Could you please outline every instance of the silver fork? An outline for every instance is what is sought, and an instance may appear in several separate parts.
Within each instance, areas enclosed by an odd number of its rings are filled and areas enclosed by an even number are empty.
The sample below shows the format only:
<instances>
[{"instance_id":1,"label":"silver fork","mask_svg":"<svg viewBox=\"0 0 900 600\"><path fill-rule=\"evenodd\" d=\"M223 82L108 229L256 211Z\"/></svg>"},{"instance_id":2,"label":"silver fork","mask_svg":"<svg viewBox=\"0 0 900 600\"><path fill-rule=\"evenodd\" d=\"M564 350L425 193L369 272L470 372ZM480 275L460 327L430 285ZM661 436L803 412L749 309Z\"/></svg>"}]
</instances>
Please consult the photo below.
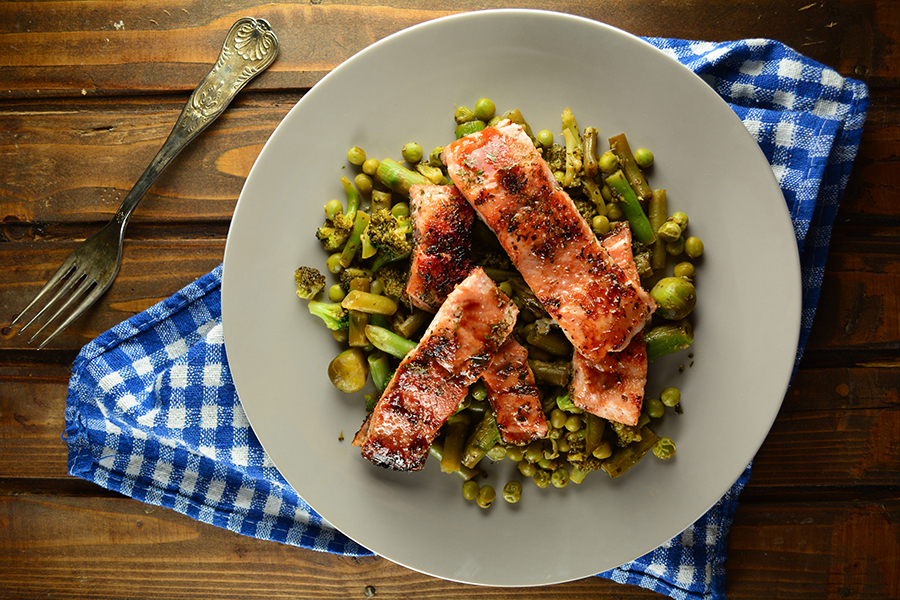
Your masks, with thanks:
<instances>
[{"instance_id":1,"label":"silver fork","mask_svg":"<svg viewBox=\"0 0 900 600\"><path fill-rule=\"evenodd\" d=\"M88 309L111 285L121 265L124 232L129 218L146 191L175 156L223 112L235 96L249 81L273 62L278 52L278 40L266 20L246 17L238 20L229 30L216 63L192 94L164 144L124 200L111 221L76 248L33 299L10 323L10 329L44 299L50 297L40 310L18 331L17 336L40 320L47 311L56 310L28 340L29 345L48 327L74 306L62 322L37 348L42 348Z\"/></svg>"}]
</instances>

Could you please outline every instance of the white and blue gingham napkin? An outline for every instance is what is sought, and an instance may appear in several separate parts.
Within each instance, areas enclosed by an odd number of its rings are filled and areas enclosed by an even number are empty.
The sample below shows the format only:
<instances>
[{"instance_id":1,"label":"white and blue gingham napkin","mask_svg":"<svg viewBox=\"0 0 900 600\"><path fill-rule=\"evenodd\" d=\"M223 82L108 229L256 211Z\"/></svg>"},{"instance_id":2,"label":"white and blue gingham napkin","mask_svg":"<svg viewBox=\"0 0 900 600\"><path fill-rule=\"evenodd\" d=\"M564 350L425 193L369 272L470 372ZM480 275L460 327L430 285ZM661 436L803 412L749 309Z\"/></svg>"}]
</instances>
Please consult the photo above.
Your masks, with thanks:
<instances>
[{"instance_id":1,"label":"white and blue gingham napkin","mask_svg":"<svg viewBox=\"0 0 900 600\"><path fill-rule=\"evenodd\" d=\"M172 508L193 518L249 536L351 556L371 554L323 521L280 476L251 430L230 376L222 335L219 267L168 299L104 333L81 350L73 367L66 413L70 473L148 503ZM729 103L759 143L781 185L793 222L801 255L803 312L798 362L809 333L821 285L832 224L858 147L868 104L866 87L806 58L779 43L763 39L723 43L711 43L652 38L647 40L696 72ZM750 466L731 490L703 517L677 537L645 556L600 575L619 582L638 585L678 599L724 599L727 536L741 491L750 476Z\"/></svg>"}]
</instances>

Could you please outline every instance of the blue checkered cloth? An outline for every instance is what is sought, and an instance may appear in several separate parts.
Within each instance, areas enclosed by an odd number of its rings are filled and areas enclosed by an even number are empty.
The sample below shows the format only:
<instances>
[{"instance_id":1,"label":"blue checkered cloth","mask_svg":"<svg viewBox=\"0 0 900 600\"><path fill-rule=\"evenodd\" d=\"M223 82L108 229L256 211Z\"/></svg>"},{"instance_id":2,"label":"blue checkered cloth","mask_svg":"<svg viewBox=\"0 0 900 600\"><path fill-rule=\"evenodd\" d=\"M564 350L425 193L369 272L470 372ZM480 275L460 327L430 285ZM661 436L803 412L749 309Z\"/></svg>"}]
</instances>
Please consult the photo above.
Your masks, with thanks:
<instances>
[{"instance_id":1,"label":"blue checkered cloth","mask_svg":"<svg viewBox=\"0 0 900 600\"><path fill-rule=\"evenodd\" d=\"M350 556L372 554L323 521L292 489L273 466L250 427L233 385L223 342L221 318L221 266L168 299L104 333L82 349L73 366L66 412L69 473L147 503L168 507L194 518L248 536ZM762 147L783 190L793 221L802 259L803 315L798 361L808 336L820 290L831 228L859 143L868 103L867 88L770 40L707 43L654 38L647 40L703 77L732 107ZM645 556L599 575L620 582L638 585L678 599L724 599L727 536L741 491L750 476L749 466L733 487L708 513L674 539Z\"/></svg>"}]
</instances>

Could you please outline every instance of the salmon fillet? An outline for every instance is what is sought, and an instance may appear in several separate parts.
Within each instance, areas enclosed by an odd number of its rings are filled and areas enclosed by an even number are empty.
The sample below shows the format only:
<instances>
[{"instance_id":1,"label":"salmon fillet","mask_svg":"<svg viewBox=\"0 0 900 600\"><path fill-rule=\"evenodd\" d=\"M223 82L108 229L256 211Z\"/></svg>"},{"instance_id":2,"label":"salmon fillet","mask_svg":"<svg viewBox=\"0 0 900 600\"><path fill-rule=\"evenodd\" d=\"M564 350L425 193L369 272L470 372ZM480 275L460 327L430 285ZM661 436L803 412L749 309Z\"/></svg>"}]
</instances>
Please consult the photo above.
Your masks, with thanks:
<instances>
[{"instance_id":1,"label":"salmon fillet","mask_svg":"<svg viewBox=\"0 0 900 600\"><path fill-rule=\"evenodd\" d=\"M481 218L494 233L525 280L577 350L590 360L598 362L608 353L624 350L655 309L655 302L638 283L630 279L602 246L569 197L557 182L550 169L521 127L515 124L502 122L498 127L489 127L453 142L444 149L442 158L453 181Z\"/></svg>"},{"instance_id":2,"label":"salmon fillet","mask_svg":"<svg viewBox=\"0 0 900 600\"><path fill-rule=\"evenodd\" d=\"M475 212L454 185L414 185L409 189L410 207L413 229L413 251L407 288L407 293L412 304L423 310L434 313L454 287L465 278L471 269L470 255L472 244L471 232Z\"/></svg>"},{"instance_id":3,"label":"salmon fillet","mask_svg":"<svg viewBox=\"0 0 900 600\"><path fill-rule=\"evenodd\" d=\"M481 376L487 390L489 401L496 415L497 424L503 441L510 444L521 445L546 436L548 428L535 382L534 376L527 362L528 353L526 349L511 336L496 353Z\"/></svg>"},{"instance_id":4,"label":"salmon fillet","mask_svg":"<svg viewBox=\"0 0 900 600\"><path fill-rule=\"evenodd\" d=\"M592 362L576 352L573 357L573 373L570 385L570 396L574 404L586 411L608 420L631 425L637 425L640 415L646 382L647 368L646 348L642 334L638 332L623 352L609 353L599 362Z\"/></svg>"},{"instance_id":5,"label":"salmon fillet","mask_svg":"<svg viewBox=\"0 0 900 600\"><path fill-rule=\"evenodd\" d=\"M570 396L576 406L605 419L631 425L637 425L642 406L647 374L647 363L646 348L642 334L637 333L624 351L608 354L599 362L592 362L576 352L573 358L573 375L570 385ZM634 281L639 281L639 275L632 255L632 239L630 227L623 223L617 225L611 232L602 238L601 243L616 263L620 265L627 276Z\"/></svg>"},{"instance_id":6,"label":"salmon fillet","mask_svg":"<svg viewBox=\"0 0 900 600\"><path fill-rule=\"evenodd\" d=\"M480 268L475 268L447 297L416 347L402 361L373 410L353 440L353 445L361 447L362 455L375 464L399 471L416 471L423 467L430 445L447 418L458 409L466 394L468 387L478 379L485 367L512 331L518 311L515 305Z\"/></svg>"}]
</instances>

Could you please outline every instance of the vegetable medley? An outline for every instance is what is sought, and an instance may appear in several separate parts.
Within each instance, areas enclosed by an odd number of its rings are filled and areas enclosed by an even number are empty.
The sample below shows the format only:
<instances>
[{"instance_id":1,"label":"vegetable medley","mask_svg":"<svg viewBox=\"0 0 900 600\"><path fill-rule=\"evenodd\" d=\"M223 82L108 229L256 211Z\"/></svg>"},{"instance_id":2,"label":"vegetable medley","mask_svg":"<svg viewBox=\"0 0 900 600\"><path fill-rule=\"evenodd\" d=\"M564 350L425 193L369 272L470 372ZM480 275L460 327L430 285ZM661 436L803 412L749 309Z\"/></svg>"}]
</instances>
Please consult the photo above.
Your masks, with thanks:
<instances>
[{"instance_id":1,"label":"vegetable medley","mask_svg":"<svg viewBox=\"0 0 900 600\"><path fill-rule=\"evenodd\" d=\"M340 177L347 200L326 202L324 222L315 232L327 256L324 262L332 283L316 268L301 265L295 272L298 296L346 348L335 357L327 370L331 382L344 393L360 393L371 380L376 392L365 395L365 409L371 412L402 358L412 350L434 315L413 306L405 292L414 240L408 195L411 184L452 184L441 158L442 146L427 153L417 142L403 144L399 160L369 158L363 148L352 147L346 155L355 172L354 178ZM627 425L599 417L576 406L571 397L573 347L513 265L491 231L476 218L471 258L520 309L512 336L525 347L549 428L546 437L522 445L504 444L482 380L471 386L459 410L448 419L428 451L444 471L461 476L463 497L486 509L498 496L493 487L479 482L489 461L513 460L522 479L531 479L540 488L582 482L591 471L599 470L618 478L649 453L666 460L676 454L673 440L656 435L651 426L669 412L681 414L681 395L678 389L646 390L638 425ZM650 187L654 155L646 148L632 149L624 133L608 138L609 149L602 149L599 131L591 126L581 130L568 107L562 114L559 135L545 128L534 133L518 108L498 115L493 101L482 97L471 108L459 107L454 114L456 139L506 120L519 124L541 152L554 175L598 238L610 235L621 222L631 229L633 263L658 308L642 332L648 360L687 349L694 339L689 317L695 306L695 264L704 252L702 241L688 233L689 218L684 212L668 212L666 190ZM518 477L504 485L499 495L509 503L519 502L524 489Z\"/></svg>"}]
</instances>

